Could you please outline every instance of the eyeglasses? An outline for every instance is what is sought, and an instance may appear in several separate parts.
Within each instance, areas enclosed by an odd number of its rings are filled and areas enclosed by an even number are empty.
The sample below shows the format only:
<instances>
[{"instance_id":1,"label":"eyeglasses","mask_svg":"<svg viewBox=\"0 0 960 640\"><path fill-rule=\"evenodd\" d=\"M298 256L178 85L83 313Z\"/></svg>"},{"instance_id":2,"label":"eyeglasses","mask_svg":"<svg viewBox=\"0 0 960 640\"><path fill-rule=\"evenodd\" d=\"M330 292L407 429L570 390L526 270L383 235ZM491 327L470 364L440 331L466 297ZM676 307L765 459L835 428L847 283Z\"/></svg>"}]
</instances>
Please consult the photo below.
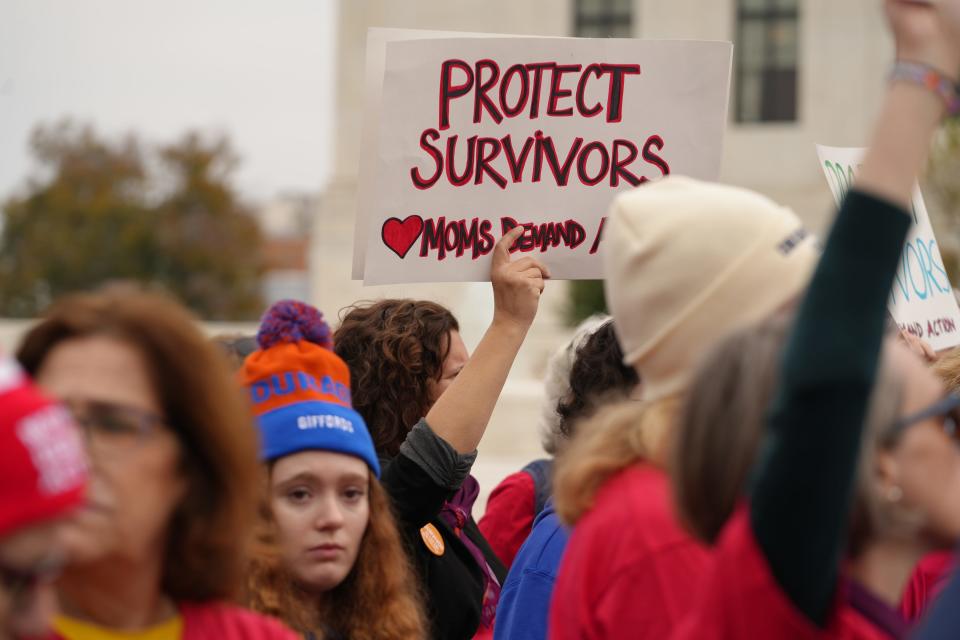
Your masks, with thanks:
<instances>
[{"instance_id":1,"label":"eyeglasses","mask_svg":"<svg viewBox=\"0 0 960 640\"><path fill-rule=\"evenodd\" d=\"M99 401L67 402L64 405L84 432L90 449L99 453L111 454L127 451L140 445L154 432L165 423L162 417L150 411L122 405Z\"/></svg>"},{"instance_id":2,"label":"eyeglasses","mask_svg":"<svg viewBox=\"0 0 960 640\"><path fill-rule=\"evenodd\" d=\"M960 426L960 394L952 393L915 414L902 418L895 423L891 435L896 438L908 427L931 418L942 417L942 428L949 437L960 444L960 434L958 430Z\"/></svg>"},{"instance_id":3,"label":"eyeglasses","mask_svg":"<svg viewBox=\"0 0 960 640\"><path fill-rule=\"evenodd\" d=\"M0 564L0 584L14 604L13 610L27 609L28 598L32 597L38 586L49 584L58 578L63 568L65 559L62 554L48 556L35 566L27 569Z\"/></svg>"}]
</instances>

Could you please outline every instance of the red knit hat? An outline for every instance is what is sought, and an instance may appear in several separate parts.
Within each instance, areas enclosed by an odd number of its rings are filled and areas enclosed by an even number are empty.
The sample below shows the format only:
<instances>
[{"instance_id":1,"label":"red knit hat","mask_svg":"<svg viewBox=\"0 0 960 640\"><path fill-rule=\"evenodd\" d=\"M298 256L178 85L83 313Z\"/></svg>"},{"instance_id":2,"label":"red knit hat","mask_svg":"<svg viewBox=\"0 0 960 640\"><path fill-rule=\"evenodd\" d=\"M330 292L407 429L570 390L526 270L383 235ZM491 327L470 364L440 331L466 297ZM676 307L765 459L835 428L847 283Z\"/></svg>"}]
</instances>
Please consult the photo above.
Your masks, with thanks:
<instances>
[{"instance_id":1,"label":"red knit hat","mask_svg":"<svg viewBox=\"0 0 960 640\"><path fill-rule=\"evenodd\" d=\"M78 506L83 500L87 477L87 467L83 444L77 427L66 410L45 397L29 381L14 361L0 355L0 537L25 526L55 518Z\"/></svg>"}]
</instances>

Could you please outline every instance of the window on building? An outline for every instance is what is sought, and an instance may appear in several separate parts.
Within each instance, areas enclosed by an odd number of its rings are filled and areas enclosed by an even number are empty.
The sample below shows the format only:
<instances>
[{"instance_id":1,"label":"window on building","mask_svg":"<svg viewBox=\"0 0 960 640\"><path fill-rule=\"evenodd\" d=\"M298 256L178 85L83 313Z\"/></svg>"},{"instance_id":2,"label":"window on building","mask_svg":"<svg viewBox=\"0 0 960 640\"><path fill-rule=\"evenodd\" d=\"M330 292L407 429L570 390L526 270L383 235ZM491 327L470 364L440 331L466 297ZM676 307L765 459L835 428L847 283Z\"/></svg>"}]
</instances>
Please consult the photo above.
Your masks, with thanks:
<instances>
[{"instance_id":1,"label":"window on building","mask_svg":"<svg viewBox=\"0 0 960 640\"><path fill-rule=\"evenodd\" d=\"M797 120L799 1L795 0L737 0L736 74L736 120L743 123L762 122L788 122Z\"/></svg>"},{"instance_id":2,"label":"window on building","mask_svg":"<svg viewBox=\"0 0 960 640\"><path fill-rule=\"evenodd\" d=\"M632 37L632 6L633 0L575 0L574 35L581 37Z\"/></svg>"},{"instance_id":3,"label":"window on building","mask_svg":"<svg viewBox=\"0 0 960 640\"><path fill-rule=\"evenodd\" d=\"M574 0L574 35L581 37L633 37L632 9L633 0ZM606 313L606 308L602 280L580 280L569 282L569 294L568 319L572 325L595 313Z\"/></svg>"}]
</instances>

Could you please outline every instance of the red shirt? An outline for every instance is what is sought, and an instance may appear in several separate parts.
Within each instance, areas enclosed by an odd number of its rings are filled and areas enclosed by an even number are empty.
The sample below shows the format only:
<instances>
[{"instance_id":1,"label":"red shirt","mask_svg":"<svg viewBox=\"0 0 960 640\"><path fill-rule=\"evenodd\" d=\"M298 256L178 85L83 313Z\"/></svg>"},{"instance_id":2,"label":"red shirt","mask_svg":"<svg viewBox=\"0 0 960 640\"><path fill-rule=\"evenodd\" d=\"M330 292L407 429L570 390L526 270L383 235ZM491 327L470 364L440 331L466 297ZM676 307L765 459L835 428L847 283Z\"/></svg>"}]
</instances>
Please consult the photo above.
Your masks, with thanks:
<instances>
[{"instance_id":1,"label":"red shirt","mask_svg":"<svg viewBox=\"0 0 960 640\"><path fill-rule=\"evenodd\" d=\"M952 551L936 551L925 555L917 564L909 579L899 608L902 615L909 621L914 621L920 618L935 598L946 585L954 565Z\"/></svg>"},{"instance_id":2,"label":"red shirt","mask_svg":"<svg viewBox=\"0 0 960 640\"><path fill-rule=\"evenodd\" d=\"M742 505L727 524L713 558L713 565L704 578L695 609L678 627L670 640L752 640L758 638L780 638L794 640L890 640L890 636L857 611L842 597L838 597L835 610L826 629L821 629L795 607L776 582L753 534L747 508Z\"/></svg>"},{"instance_id":3,"label":"red shirt","mask_svg":"<svg viewBox=\"0 0 960 640\"><path fill-rule=\"evenodd\" d=\"M477 525L490 546L504 565L509 569L519 549L530 533L534 517L535 487L533 477L528 472L520 471L507 476L490 494L484 514Z\"/></svg>"},{"instance_id":4,"label":"red shirt","mask_svg":"<svg viewBox=\"0 0 960 640\"><path fill-rule=\"evenodd\" d=\"M178 607L183 620L182 640L288 640L301 640L301 636L287 628L278 620L222 602L210 603L180 603ZM52 632L46 640L62 640L58 634Z\"/></svg>"},{"instance_id":5,"label":"red shirt","mask_svg":"<svg viewBox=\"0 0 960 640\"><path fill-rule=\"evenodd\" d=\"M579 521L573 531L563 558L555 585L549 617L549 637L554 640L602 638L621 638L663 640L691 606L693 590L710 563L708 552L681 529L672 511L669 481L664 473L646 464L635 464L608 479L597 494L594 507Z\"/></svg>"}]
</instances>

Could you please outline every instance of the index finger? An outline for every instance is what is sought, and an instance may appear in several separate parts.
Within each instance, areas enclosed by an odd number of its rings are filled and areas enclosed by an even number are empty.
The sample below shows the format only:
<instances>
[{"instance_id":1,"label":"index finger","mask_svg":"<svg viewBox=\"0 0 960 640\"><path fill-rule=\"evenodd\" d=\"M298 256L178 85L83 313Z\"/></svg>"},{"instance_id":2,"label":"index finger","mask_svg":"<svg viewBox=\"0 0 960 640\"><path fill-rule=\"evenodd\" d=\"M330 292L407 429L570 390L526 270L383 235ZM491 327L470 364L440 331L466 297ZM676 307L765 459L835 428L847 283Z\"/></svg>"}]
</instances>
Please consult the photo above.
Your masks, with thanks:
<instances>
[{"instance_id":1,"label":"index finger","mask_svg":"<svg viewBox=\"0 0 960 640\"><path fill-rule=\"evenodd\" d=\"M496 245L494 250L493 259L494 265L504 263L510 261L510 256L509 249L513 244L524 232L526 228L521 225L513 228L502 236Z\"/></svg>"}]
</instances>

